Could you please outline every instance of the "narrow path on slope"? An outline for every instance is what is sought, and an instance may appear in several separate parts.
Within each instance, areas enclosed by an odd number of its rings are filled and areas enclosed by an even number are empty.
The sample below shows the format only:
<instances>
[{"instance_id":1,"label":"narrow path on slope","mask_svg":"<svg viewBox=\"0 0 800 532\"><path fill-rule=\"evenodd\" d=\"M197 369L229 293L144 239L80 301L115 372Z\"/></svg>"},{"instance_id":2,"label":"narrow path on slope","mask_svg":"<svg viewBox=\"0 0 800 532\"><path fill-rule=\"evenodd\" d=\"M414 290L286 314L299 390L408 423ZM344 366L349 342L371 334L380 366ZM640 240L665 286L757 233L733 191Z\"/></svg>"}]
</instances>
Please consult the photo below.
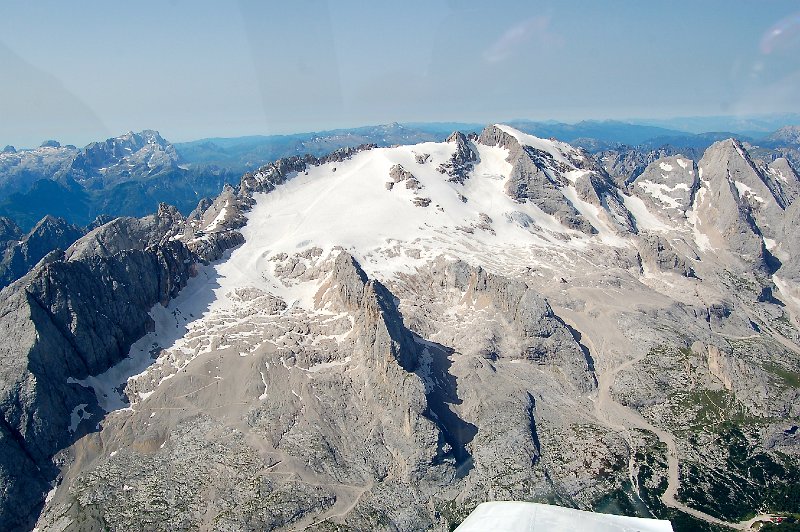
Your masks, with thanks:
<instances>
[{"instance_id":1,"label":"narrow path on slope","mask_svg":"<svg viewBox=\"0 0 800 532\"><path fill-rule=\"evenodd\" d=\"M612 397L611 389L619 373L629 369L642 360L646 354L596 370L598 382L598 395L594 403L595 417L609 427L627 433L629 444L632 440L629 431L633 427L653 433L667 448L667 488L661 497L662 502L667 506L709 523L716 525L739 530L749 530L754 523L767 520L772 516L768 514L761 514L749 520L736 523L727 522L690 507L678 501L676 497L680 486L679 463L675 436L670 432L655 426L642 417L639 412L620 403ZM601 361L607 363L614 361L615 357L607 350L605 337L601 337L597 343L592 340L594 335L585 334L586 328L575 323L574 314L558 309L557 314L583 335L581 341L585 342L595 357L596 362ZM635 465L632 456L629 462L629 477L634 488L638 490L634 473Z\"/></svg>"},{"instance_id":2,"label":"narrow path on slope","mask_svg":"<svg viewBox=\"0 0 800 532\"><path fill-rule=\"evenodd\" d=\"M610 425L621 424L626 427L634 427L648 431L656 435L658 439L666 445L668 468L667 472L668 486L661 498L663 503L667 506L673 508L709 523L734 528L740 528L735 524L729 523L687 506L676 499L680 483L679 474L679 464L675 439L672 433L654 426L646 420L636 411L623 405L615 400L611 394L611 389L618 373L633 366L645 357L642 355L607 369L598 376L598 397L595 403L595 412L598 418Z\"/></svg>"},{"instance_id":3,"label":"narrow path on slope","mask_svg":"<svg viewBox=\"0 0 800 532\"><path fill-rule=\"evenodd\" d=\"M611 389L618 373L631 367L643 359L643 355L611 367L598 377L598 398L595 404L595 411L599 419L603 420L610 426L614 426L620 423L625 427L634 427L646 430L656 435L667 447L668 475L668 486L661 498L662 502L667 506L709 523L739 530L749 530L757 522L771 520L772 514L760 514L748 520L735 523L722 520L688 506L682 503L676 499L680 484L678 453L674 435L670 432L654 426L645 419L634 409L626 407L614 399L611 393Z\"/></svg>"}]
</instances>

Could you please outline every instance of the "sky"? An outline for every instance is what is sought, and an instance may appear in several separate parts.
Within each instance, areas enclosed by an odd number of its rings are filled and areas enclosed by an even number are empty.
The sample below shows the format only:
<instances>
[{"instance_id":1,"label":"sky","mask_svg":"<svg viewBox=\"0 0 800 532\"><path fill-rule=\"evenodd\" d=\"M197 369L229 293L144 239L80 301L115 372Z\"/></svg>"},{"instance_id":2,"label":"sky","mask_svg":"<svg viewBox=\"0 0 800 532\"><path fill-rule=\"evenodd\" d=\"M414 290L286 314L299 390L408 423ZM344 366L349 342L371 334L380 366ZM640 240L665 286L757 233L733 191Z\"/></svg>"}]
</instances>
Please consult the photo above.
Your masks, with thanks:
<instances>
[{"instance_id":1,"label":"sky","mask_svg":"<svg viewBox=\"0 0 800 532\"><path fill-rule=\"evenodd\" d=\"M448 121L489 123L518 118L569 121L588 119L665 118L680 116L741 115L800 111L800 3L795 0L707 0L503 1L439 0L387 2L304 0L270 1L142 0L135 2L83 1L79 2L4 0L0 5L0 146L32 147L49 138L80 146L132 130L155 129L173 143L201 138L300 132L382 123Z\"/></svg>"}]
</instances>

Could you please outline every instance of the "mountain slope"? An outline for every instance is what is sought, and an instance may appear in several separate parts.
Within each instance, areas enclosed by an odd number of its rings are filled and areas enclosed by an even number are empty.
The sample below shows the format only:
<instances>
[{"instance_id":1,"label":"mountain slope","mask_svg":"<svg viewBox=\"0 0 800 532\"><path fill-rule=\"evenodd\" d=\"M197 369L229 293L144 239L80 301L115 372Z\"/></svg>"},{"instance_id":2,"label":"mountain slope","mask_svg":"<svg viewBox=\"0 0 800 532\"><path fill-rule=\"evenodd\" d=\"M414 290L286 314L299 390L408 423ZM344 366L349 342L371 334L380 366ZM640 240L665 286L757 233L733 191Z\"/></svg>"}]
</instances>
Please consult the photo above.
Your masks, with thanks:
<instances>
[{"instance_id":1,"label":"mountain slope","mask_svg":"<svg viewBox=\"0 0 800 532\"><path fill-rule=\"evenodd\" d=\"M36 486L14 485L17 500L24 500L42 528L256 528L449 529L481 501L497 499L539 500L594 510L616 505L627 513L671 518L689 531L710 523L737 522L762 507L786 511L800 474L798 355L797 243L788 228L799 211L788 190L800 184L795 173L772 174L734 140L714 144L699 162L676 156L655 162L630 188L620 188L588 154L558 141L540 139L500 124L471 136L455 133L446 142L384 148L363 146L322 157L291 157L258 169L185 218L164 206L153 219L112 221L78 240L63 256L53 256L2 293L20 309L0 314L0 326L27 332L1 347L7 359L55 356L65 368L46 376L18 361L3 382L26 383L3 388L9 456L28 455L43 472ZM73 271L88 287L95 278L142 293L135 308L121 312L105 289L67 291ZM93 337L89 308L102 308L117 341ZM22 522L7 498L0 507L5 524ZM0 466L4 478L23 481L11 461ZM27 316L44 308L53 325ZM46 304L32 307L24 294L34 294ZM731 491L738 485L758 486L744 493ZM65 322L71 305L79 319ZM45 468L54 455L59 471ZM26 418L41 420L30 431Z\"/></svg>"},{"instance_id":2,"label":"mountain slope","mask_svg":"<svg viewBox=\"0 0 800 532\"><path fill-rule=\"evenodd\" d=\"M49 253L57 249L64 250L84 234L83 230L68 223L63 219L45 216L30 232L6 248L0 261L0 289L24 275L43 258Z\"/></svg>"}]
</instances>

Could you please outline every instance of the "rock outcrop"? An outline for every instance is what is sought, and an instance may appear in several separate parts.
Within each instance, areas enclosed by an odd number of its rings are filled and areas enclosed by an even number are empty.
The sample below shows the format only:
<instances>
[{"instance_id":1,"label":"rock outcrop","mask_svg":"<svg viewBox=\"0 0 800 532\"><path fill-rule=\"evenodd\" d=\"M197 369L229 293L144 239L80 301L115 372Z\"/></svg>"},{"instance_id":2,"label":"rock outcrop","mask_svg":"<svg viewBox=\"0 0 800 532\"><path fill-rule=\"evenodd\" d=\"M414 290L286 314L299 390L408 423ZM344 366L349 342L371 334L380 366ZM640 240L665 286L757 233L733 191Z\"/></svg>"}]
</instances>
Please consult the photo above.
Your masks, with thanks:
<instances>
[{"instance_id":1,"label":"rock outcrop","mask_svg":"<svg viewBox=\"0 0 800 532\"><path fill-rule=\"evenodd\" d=\"M71 260L80 260L92 257L109 257L126 250L143 250L149 247L164 244L182 232L184 221L183 217L174 207L164 204L160 204L157 213L141 218L122 217L114 219L96 228L66 250L66 259Z\"/></svg>"},{"instance_id":2,"label":"rock outcrop","mask_svg":"<svg viewBox=\"0 0 800 532\"><path fill-rule=\"evenodd\" d=\"M165 303L183 287L192 273L193 263L190 252L181 242L173 242L143 250L129 249L105 256L94 255L68 260L64 257L50 257L27 275L1 292L0 327L4 334L0 341L0 358L2 362L0 404L3 432L0 477L5 488L0 495L0 527L7 529L22 525L33 516L32 511L44 501L45 487L56 477L51 457L81 434L68 431L70 420L81 404L91 416L100 416L93 393L68 381L100 373L126 356L130 345L153 326L148 312L155 303ZM28 472L20 477L19 464L27 464Z\"/></svg>"},{"instance_id":3,"label":"rock outcrop","mask_svg":"<svg viewBox=\"0 0 800 532\"><path fill-rule=\"evenodd\" d=\"M569 378L571 383L579 390L586 391L595 388L594 364L590 354L580 346L564 323L554 314L549 304L523 282L488 273L481 267L473 268L464 262L458 261L442 266L442 287L462 293L462 300L479 308L489 305L497 309L508 322L516 337L516 352L507 349L504 354L489 350L484 353L490 359L500 356L508 356L533 361L540 364L555 366Z\"/></svg>"},{"instance_id":4,"label":"rock outcrop","mask_svg":"<svg viewBox=\"0 0 800 532\"><path fill-rule=\"evenodd\" d=\"M470 141L463 133L456 131L447 138L446 142L456 144L456 149L449 161L440 165L437 169L440 173L448 175L451 182L462 184L469 177L469 173L477 160L477 154L470 145Z\"/></svg>"},{"instance_id":5,"label":"rock outcrop","mask_svg":"<svg viewBox=\"0 0 800 532\"><path fill-rule=\"evenodd\" d=\"M634 193L656 212L661 212L672 218L683 218L687 210L691 208L699 183L697 168L695 162L681 154L660 158L648 164L641 174L634 179L631 186Z\"/></svg>"},{"instance_id":6,"label":"rock outcrop","mask_svg":"<svg viewBox=\"0 0 800 532\"><path fill-rule=\"evenodd\" d=\"M569 171L569 167L555 159L549 152L521 144L511 135L496 126L490 126L483 130L478 140L482 144L507 148L509 152L507 160L513 166L505 186L507 194L518 201L529 201L535 204L545 212L552 215L564 225L587 234L593 234L597 231L570 202L564 201L564 196L560 189L568 183L562 172Z\"/></svg>"},{"instance_id":7,"label":"rock outcrop","mask_svg":"<svg viewBox=\"0 0 800 532\"><path fill-rule=\"evenodd\" d=\"M47 216L34 226L32 230L15 242L7 242L0 264L0 288L4 287L24 275L43 258L49 253L58 249L64 250L83 235L84 231L80 228L68 223L64 219ZM7 236L13 236L19 229L5 223L1 231L5 230Z\"/></svg>"},{"instance_id":8,"label":"rock outcrop","mask_svg":"<svg viewBox=\"0 0 800 532\"><path fill-rule=\"evenodd\" d=\"M661 271L676 273L686 277L693 277L695 274L693 267L687 258L677 253L668 239L661 235L656 233L643 233L640 241L642 244L639 249L642 262L649 267L654 267Z\"/></svg>"}]
</instances>

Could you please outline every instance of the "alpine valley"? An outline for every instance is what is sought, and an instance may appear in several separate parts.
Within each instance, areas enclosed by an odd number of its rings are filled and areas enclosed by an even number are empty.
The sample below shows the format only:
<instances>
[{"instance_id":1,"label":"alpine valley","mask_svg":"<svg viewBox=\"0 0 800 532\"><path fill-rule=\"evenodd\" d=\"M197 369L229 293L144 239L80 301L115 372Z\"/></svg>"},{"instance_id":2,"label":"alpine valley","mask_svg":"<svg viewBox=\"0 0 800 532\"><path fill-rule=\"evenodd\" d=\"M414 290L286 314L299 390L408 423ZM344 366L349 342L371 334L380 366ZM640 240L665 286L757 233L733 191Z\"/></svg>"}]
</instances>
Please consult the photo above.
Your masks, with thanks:
<instances>
[{"instance_id":1,"label":"alpine valley","mask_svg":"<svg viewBox=\"0 0 800 532\"><path fill-rule=\"evenodd\" d=\"M786 128L761 143L718 135L682 137L654 126L648 135L671 140L632 147L574 132L568 143L525 134L542 124L497 125L447 136L430 129L337 134L291 141L291 155L246 172L236 186L221 186L233 170L207 170L205 182L187 178L194 167L155 132L132 134L78 149L51 144L38 149L44 160L9 148L0 159L17 168L4 183L6 215L24 198L46 197L54 189L65 210L0 221L3 290L0 294L0 530L453 530L479 503L489 500L537 501L596 511L671 520L674 530L746 530L761 514L800 513L800 179L797 173L797 128ZM154 214L120 210L120 187L179 192L180 209L163 203ZM185 145L183 152L208 161L256 159L249 147L236 151L220 142ZM86 207L70 218L69 191Z\"/></svg>"}]
</instances>

